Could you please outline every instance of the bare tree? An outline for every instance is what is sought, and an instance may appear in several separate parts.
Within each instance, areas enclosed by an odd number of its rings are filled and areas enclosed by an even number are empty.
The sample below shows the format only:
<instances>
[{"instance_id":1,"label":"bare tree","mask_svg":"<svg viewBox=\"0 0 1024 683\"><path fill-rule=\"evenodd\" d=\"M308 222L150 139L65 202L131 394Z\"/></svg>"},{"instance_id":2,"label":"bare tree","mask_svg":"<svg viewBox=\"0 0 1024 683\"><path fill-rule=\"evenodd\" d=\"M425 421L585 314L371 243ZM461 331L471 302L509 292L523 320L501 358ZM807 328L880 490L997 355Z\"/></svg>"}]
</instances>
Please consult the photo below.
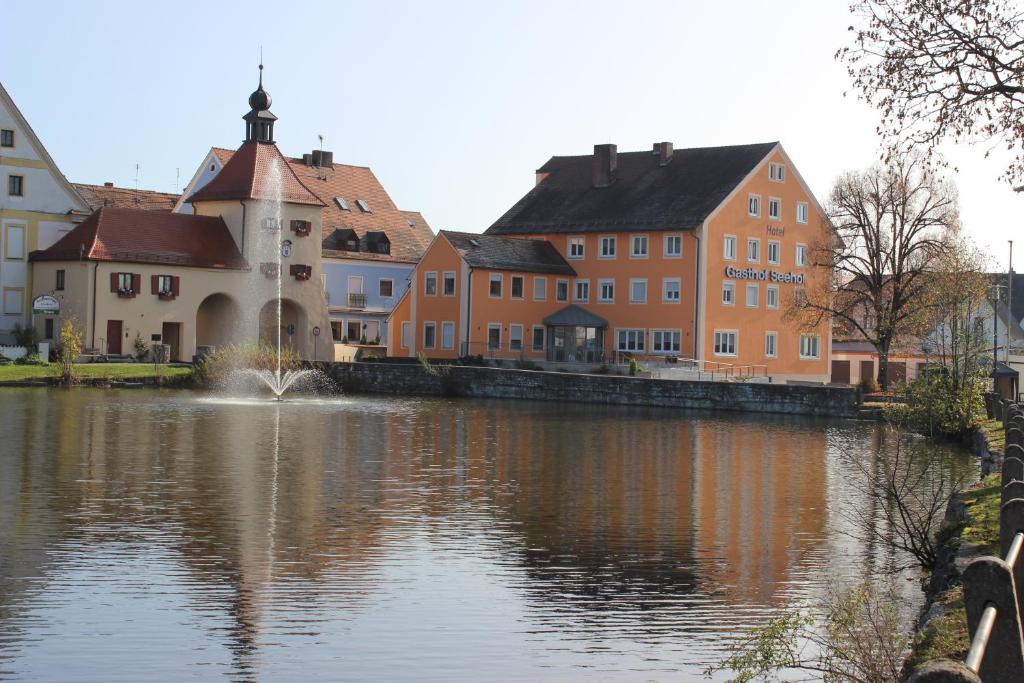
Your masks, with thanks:
<instances>
[{"instance_id":1,"label":"bare tree","mask_svg":"<svg viewBox=\"0 0 1024 683\"><path fill-rule=\"evenodd\" d=\"M1021 11L1013 0L862 0L849 7L858 22L849 29L853 34L852 44L837 51L836 58L844 62L860 96L881 111L882 119L877 131L889 142L892 151L904 140L932 152L944 138L957 142L991 142L994 146L1002 144L1015 155L1002 177L1013 183L1024 177L1024 28Z\"/></svg>"},{"instance_id":2,"label":"bare tree","mask_svg":"<svg viewBox=\"0 0 1024 683\"><path fill-rule=\"evenodd\" d=\"M930 283L928 277L944 251L948 237L959 229L956 189L938 176L920 155L904 154L862 172L850 172L839 178L831 193L827 212L834 231L828 239L813 246L811 257L814 264L834 269L830 288L810 288L794 300L794 311L810 326L830 317L850 333L872 344L879 354L878 383L887 388L889 351L896 341L921 329L931 299L926 295Z\"/></svg>"}]
</instances>

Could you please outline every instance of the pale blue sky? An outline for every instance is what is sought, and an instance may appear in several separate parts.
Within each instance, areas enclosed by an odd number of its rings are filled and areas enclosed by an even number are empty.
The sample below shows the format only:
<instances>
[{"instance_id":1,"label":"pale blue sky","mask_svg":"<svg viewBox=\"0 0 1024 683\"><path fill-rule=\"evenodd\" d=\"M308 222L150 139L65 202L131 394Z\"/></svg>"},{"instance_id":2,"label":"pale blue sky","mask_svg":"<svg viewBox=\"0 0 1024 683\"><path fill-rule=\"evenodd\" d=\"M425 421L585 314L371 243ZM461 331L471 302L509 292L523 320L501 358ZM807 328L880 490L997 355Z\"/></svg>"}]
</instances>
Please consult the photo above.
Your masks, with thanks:
<instances>
[{"instance_id":1,"label":"pale blue sky","mask_svg":"<svg viewBox=\"0 0 1024 683\"><path fill-rule=\"evenodd\" d=\"M433 227L481 232L533 185L533 171L551 156L589 153L594 143L615 142L621 151L648 149L653 141L670 140L678 147L781 141L822 202L839 172L868 165L876 158L875 112L842 92L849 87L844 68L832 59L851 21L843 0L788 0L784 2L548 2L343 2L9 3L0 48L0 78L70 180L134 186L136 162L141 165L140 187L168 191L187 182L211 145L235 147L241 142L247 96L255 88L260 44L264 50L265 84L273 96L279 146L290 156L314 149L320 132L338 162L371 166L401 209L421 210ZM1002 167L979 148L952 150L965 225L978 242L1005 261L1006 244L1024 223L1024 200L996 181Z\"/></svg>"}]
</instances>

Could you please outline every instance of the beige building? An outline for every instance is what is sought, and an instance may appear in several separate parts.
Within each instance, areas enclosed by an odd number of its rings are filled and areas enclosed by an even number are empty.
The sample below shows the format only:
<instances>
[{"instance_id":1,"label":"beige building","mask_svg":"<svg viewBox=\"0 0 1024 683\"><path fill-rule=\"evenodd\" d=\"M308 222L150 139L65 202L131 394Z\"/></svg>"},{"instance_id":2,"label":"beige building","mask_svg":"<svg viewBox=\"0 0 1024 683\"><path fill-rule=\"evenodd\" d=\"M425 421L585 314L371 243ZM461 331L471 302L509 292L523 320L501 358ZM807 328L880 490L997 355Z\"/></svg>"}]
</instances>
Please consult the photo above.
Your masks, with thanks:
<instances>
[{"instance_id":1,"label":"beige building","mask_svg":"<svg viewBox=\"0 0 1024 683\"><path fill-rule=\"evenodd\" d=\"M278 150L272 135L276 117L269 111L271 98L261 85L249 98L245 141L212 181L187 198L193 215L119 207L102 207L50 247L33 253L33 296L52 293L62 305L59 316L35 316L34 324L44 339L54 339L62 319L73 319L83 328L86 347L102 354L131 354L137 338L147 345L162 343L170 345L172 359L189 361L200 347L236 342L263 342L291 346L307 359L333 360L327 305L321 274L321 201L301 181Z\"/></svg>"}]
</instances>

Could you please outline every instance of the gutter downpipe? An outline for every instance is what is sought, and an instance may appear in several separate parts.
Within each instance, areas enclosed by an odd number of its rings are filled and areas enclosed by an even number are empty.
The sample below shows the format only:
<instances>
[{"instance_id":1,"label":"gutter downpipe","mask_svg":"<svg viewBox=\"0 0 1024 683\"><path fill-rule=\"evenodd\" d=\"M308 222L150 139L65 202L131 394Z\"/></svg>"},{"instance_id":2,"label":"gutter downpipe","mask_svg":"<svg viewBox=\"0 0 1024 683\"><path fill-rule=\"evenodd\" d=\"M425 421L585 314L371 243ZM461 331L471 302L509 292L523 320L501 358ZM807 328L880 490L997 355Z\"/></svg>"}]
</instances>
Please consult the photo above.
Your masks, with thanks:
<instances>
[{"instance_id":1,"label":"gutter downpipe","mask_svg":"<svg viewBox=\"0 0 1024 683\"><path fill-rule=\"evenodd\" d=\"M471 356L471 342L470 342L472 323L471 317L472 305L472 280L473 268L470 268L467 280L467 311L466 320L467 320L465 336L466 352L465 356Z\"/></svg>"},{"instance_id":2,"label":"gutter downpipe","mask_svg":"<svg viewBox=\"0 0 1024 683\"><path fill-rule=\"evenodd\" d=\"M701 263L700 259L701 249L701 238L695 234L696 247L695 252L696 256L695 263L694 314L693 358L699 358L698 342L699 338L700 292L700 273Z\"/></svg>"},{"instance_id":3,"label":"gutter downpipe","mask_svg":"<svg viewBox=\"0 0 1024 683\"><path fill-rule=\"evenodd\" d=\"M92 296L92 321L91 326L92 330L90 346L91 348L95 349L96 315L97 281L98 277L98 268L99 262L97 261L94 265Z\"/></svg>"}]
</instances>

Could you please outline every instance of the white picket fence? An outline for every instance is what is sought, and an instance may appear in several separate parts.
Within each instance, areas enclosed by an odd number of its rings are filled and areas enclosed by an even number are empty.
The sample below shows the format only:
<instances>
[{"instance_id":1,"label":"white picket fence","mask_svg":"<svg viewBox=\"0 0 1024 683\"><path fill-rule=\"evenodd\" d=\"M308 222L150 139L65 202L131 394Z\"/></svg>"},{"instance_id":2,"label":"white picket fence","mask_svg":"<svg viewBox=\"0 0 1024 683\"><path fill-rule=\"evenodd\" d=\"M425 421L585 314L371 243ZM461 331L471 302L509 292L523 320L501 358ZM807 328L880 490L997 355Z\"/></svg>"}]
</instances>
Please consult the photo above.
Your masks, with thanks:
<instances>
[{"instance_id":1,"label":"white picket fence","mask_svg":"<svg viewBox=\"0 0 1024 683\"><path fill-rule=\"evenodd\" d=\"M16 360L29 354L29 350L27 347L19 346L6 346L0 345L0 355L10 360Z\"/></svg>"}]
</instances>

